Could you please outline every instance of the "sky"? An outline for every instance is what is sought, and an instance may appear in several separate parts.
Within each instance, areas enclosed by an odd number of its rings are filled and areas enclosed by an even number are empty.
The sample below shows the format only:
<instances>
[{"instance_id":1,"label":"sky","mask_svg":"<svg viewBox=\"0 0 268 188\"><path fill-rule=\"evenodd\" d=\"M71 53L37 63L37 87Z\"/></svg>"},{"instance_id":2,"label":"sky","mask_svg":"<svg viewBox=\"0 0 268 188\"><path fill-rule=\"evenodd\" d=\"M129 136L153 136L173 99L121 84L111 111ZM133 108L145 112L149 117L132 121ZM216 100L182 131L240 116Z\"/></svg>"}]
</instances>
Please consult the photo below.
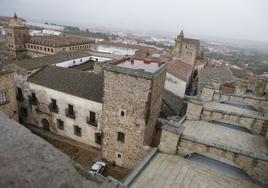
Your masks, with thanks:
<instances>
[{"instance_id":1,"label":"sky","mask_svg":"<svg viewBox=\"0 0 268 188\"><path fill-rule=\"evenodd\" d=\"M268 42L268 0L41 0L0 0L0 15L8 16L12 16L15 10L18 15L30 21L47 22L51 22L59 24L67 24L88 27L93 27L133 31L148 32L156 34L163 34L176 35L183 29L186 36L189 35L208 36Z\"/></svg>"}]
</instances>

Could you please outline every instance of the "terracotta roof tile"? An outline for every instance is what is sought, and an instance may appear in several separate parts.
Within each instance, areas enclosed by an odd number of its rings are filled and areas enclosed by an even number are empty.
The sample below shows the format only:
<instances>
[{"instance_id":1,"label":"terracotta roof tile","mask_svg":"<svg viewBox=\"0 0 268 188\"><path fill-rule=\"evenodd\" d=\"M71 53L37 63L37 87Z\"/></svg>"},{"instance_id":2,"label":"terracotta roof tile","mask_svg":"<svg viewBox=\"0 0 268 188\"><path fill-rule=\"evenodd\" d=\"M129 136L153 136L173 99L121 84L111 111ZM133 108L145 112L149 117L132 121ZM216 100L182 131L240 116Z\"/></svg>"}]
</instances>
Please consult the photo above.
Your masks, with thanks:
<instances>
[{"instance_id":1,"label":"terracotta roof tile","mask_svg":"<svg viewBox=\"0 0 268 188\"><path fill-rule=\"evenodd\" d=\"M186 82L188 82L191 76L193 69L193 65L185 63L181 61L178 61L174 62L169 62L168 65L167 72L172 75Z\"/></svg>"}]
</instances>

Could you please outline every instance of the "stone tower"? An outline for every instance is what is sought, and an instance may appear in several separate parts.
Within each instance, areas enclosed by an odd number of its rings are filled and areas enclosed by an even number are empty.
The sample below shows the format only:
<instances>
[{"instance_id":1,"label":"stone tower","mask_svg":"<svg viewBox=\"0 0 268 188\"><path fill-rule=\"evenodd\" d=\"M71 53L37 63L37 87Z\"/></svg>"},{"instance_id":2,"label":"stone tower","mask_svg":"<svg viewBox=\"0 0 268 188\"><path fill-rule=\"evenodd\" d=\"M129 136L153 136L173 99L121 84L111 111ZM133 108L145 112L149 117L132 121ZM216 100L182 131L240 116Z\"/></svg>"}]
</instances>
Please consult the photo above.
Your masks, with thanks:
<instances>
[{"instance_id":1,"label":"stone tower","mask_svg":"<svg viewBox=\"0 0 268 188\"><path fill-rule=\"evenodd\" d=\"M11 19L8 26L5 30L6 41L6 45L7 49L8 49L16 55L17 52L25 51L26 49L26 44L30 38L29 32L29 28L24 24L22 22L17 16L15 12L13 19Z\"/></svg>"},{"instance_id":2,"label":"stone tower","mask_svg":"<svg viewBox=\"0 0 268 188\"><path fill-rule=\"evenodd\" d=\"M102 147L103 157L109 161L114 162L118 165L131 169L136 166L144 157L147 153L152 141L156 122L160 112L160 110L164 88L166 69L166 64L143 59L133 58L126 58L104 65L104 89L103 112L103 143Z\"/></svg>"},{"instance_id":3,"label":"stone tower","mask_svg":"<svg viewBox=\"0 0 268 188\"><path fill-rule=\"evenodd\" d=\"M190 64L194 64L195 61L198 54L200 44L199 40L187 38L184 37L183 29L175 40L175 49L174 47L175 60L179 60L185 63Z\"/></svg>"},{"instance_id":4,"label":"stone tower","mask_svg":"<svg viewBox=\"0 0 268 188\"><path fill-rule=\"evenodd\" d=\"M263 97L265 95L266 87L267 89L268 78L263 76L258 76L255 82L255 86L253 91L253 95L259 97Z\"/></svg>"}]
</instances>

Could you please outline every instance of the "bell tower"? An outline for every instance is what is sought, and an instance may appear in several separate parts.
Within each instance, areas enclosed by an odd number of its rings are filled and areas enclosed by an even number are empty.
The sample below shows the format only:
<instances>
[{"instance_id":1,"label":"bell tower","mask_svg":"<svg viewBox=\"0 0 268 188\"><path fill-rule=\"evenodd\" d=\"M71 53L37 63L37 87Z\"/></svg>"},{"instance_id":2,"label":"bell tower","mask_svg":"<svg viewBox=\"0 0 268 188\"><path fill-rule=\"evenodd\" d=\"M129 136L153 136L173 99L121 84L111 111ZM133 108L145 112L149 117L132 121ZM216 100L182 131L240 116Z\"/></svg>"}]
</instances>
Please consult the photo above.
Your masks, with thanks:
<instances>
[{"instance_id":1,"label":"bell tower","mask_svg":"<svg viewBox=\"0 0 268 188\"><path fill-rule=\"evenodd\" d=\"M10 51L15 52L15 55L18 52L25 51L26 49L26 44L30 38L29 32L29 28L21 21L15 13L13 19L11 19L8 26L5 30L6 36L5 34L6 40L6 46Z\"/></svg>"}]
</instances>

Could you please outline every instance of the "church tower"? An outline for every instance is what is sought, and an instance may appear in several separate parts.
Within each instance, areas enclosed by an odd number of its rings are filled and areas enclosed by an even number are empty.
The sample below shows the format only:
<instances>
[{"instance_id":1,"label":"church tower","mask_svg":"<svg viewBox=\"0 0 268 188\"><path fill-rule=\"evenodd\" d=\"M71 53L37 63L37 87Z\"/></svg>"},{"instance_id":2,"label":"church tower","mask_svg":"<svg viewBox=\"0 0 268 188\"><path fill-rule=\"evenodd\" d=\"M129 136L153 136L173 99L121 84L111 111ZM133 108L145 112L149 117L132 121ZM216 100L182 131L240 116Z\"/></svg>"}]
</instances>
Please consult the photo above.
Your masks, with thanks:
<instances>
[{"instance_id":1,"label":"church tower","mask_svg":"<svg viewBox=\"0 0 268 188\"><path fill-rule=\"evenodd\" d=\"M13 19L11 19L8 26L5 30L6 44L7 49L8 49L16 55L17 52L25 51L26 49L26 44L30 38L29 31L29 29L17 16L15 12Z\"/></svg>"},{"instance_id":2,"label":"church tower","mask_svg":"<svg viewBox=\"0 0 268 188\"><path fill-rule=\"evenodd\" d=\"M174 50L175 60L181 61L188 64L194 64L195 61L198 53L199 47L199 40L192 39L188 38L185 38L184 35L183 30L182 30L175 40L175 46Z\"/></svg>"}]
</instances>

